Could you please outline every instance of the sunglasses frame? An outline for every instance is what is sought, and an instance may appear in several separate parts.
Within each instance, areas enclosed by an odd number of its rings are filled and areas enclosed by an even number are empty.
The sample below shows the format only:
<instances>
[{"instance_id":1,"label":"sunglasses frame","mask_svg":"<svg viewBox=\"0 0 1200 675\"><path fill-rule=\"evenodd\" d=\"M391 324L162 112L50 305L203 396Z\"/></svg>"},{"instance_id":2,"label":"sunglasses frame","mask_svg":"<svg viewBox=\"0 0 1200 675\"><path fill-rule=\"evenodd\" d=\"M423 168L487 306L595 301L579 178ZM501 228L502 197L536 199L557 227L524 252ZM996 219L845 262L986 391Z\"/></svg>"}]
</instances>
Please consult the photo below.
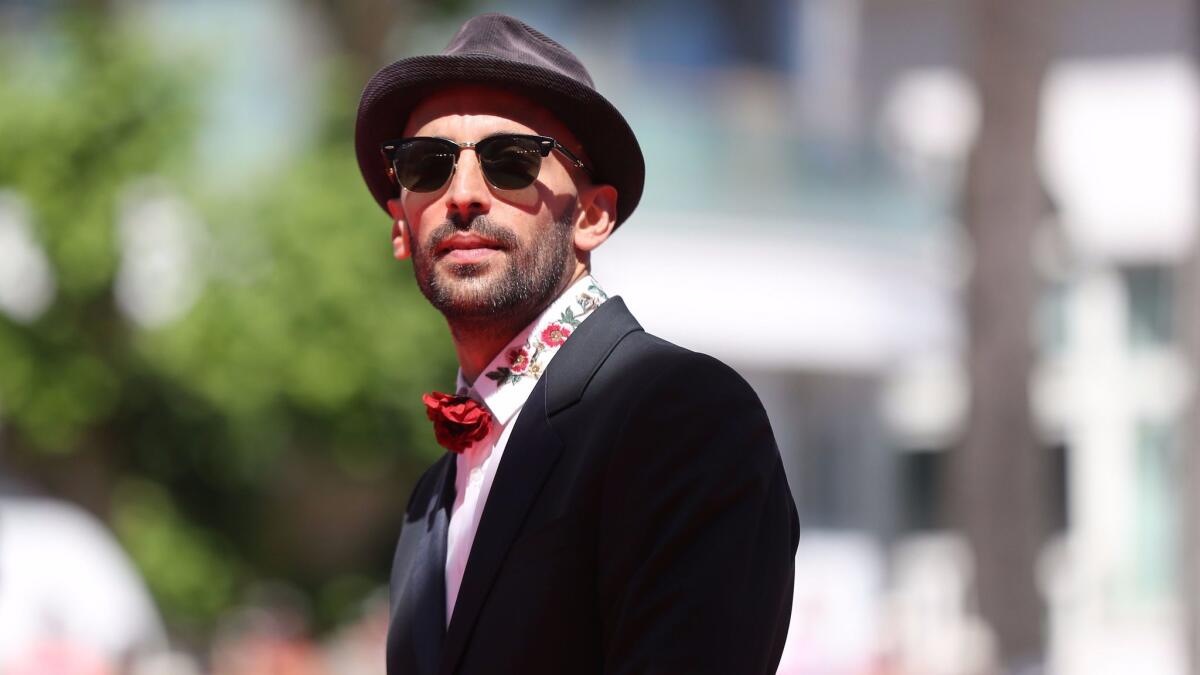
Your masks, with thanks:
<instances>
[{"instance_id":1,"label":"sunglasses frame","mask_svg":"<svg viewBox=\"0 0 1200 675\"><path fill-rule=\"evenodd\" d=\"M552 150L557 150L567 157L572 165L582 170L591 177L593 172L576 155L552 137L540 135L513 133L496 133L474 142L457 142L443 137L429 136L416 136L387 141L381 144L380 150L387 164L387 174L391 182L402 189L397 176L398 170L395 164L397 149L404 143L418 140L423 141L432 141L443 145L454 154L450 171L443 182L437 188L425 192L435 192L443 188L451 179L457 169L457 162L463 149L475 149L478 153L478 146L493 140L506 139L519 139L536 141L540 158L548 157ZM480 162L480 169L487 183L497 190L511 190L522 189L528 185L517 188L504 188L494 184L484 168L484 164ZM540 175L541 164L539 159L538 171ZM529 185L537 180L536 174ZM405 187L413 192L419 192Z\"/></svg>"}]
</instances>

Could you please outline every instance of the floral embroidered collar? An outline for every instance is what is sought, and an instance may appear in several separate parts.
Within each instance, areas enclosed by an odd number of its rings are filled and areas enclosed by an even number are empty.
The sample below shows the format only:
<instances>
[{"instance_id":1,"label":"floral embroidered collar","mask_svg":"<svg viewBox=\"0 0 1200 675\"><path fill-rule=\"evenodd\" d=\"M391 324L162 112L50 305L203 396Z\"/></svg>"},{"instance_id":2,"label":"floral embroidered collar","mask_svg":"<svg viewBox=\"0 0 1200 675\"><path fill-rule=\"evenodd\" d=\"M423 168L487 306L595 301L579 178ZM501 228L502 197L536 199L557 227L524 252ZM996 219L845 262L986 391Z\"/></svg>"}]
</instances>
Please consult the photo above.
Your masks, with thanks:
<instances>
[{"instance_id":1,"label":"floral embroidered collar","mask_svg":"<svg viewBox=\"0 0 1200 675\"><path fill-rule=\"evenodd\" d=\"M598 307L609 298L592 275L585 275L566 290L503 349L486 367L473 386L474 394L484 402L501 424L506 424L523 404L532 388L553 357L575 329ZM464 393L473 388L465 381L460 368L457 379L459 393Z\"/></svg>"}]
</instances>

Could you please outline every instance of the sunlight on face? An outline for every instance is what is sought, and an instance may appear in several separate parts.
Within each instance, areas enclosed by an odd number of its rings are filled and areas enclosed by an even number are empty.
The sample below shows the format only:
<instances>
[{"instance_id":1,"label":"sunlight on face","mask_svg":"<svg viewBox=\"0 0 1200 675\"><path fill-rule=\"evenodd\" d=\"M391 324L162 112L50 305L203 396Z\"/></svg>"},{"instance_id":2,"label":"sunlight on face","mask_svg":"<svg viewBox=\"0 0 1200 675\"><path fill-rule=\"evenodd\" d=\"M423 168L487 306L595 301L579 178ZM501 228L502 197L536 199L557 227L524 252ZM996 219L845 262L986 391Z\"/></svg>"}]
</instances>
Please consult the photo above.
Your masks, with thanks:
<instances>
[{"instance_id":1,"label":"sunlight on face","mask_svg":"<svg viewBox=\"0 0 1200 675\"><path fill-rule=\"evenodd\" d=\"M451 178L436 191L424 193L403 191L400 202L410 232L414 270L418 284L430 302L451 320L489 322L501 317L521 317L542 307L559 292L573 270L572 230L579 193L578 180L585 180L578 169L569 166L557 151L542 159L537 179L528 187L512 190L496 189L485 180L474 149L463 149ZM504 91L476 86L460 86L441 91L422 102L412 111L403 136L436 136L459 142L474 142L497 133L547 134L579 154L582 150L573 135L545 109L526 98Z\"/></svg>"}]
</instances>

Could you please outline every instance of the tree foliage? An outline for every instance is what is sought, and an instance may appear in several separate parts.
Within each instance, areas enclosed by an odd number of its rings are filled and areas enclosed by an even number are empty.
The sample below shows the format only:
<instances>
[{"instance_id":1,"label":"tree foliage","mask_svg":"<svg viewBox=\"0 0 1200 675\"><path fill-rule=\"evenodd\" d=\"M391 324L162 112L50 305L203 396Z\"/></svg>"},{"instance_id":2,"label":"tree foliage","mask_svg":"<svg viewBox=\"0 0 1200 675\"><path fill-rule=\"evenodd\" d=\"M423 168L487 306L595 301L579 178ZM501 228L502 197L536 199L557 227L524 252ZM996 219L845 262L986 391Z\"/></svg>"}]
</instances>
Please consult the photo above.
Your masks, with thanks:
<instances>
[{"instance_id":1,"label":"tree foliage","mask_svg":"<svg viewBox=\"0 0 1200 675\"><path fill-rule=\"evenodd\" d=\"M364 189L352 151L356 83L331 75L320 134L298 145L286 166L234 194L205 194L193 170L203 68L168 60L105 15L70 14L42 35L0 52L0 189L14 191L30 206L33 229L55 272L59 293L46 313L25 324L0 315L0 414L5 462L65 497L82 501L108 519L143 572L166 614L176 625L202 631L256 579L283 579L307 591L317 601L318 619L331 620L367 577L383 583L410 484L438 452L418 401L421 392L451 381L454 363L441 318L421 299L408 269L391 259L389 222ZM162 326L140 327L119 309L113 294L122 254L117 220L130 186L151 176L182 198L206 230L195 252L201 292L179 318ZM83 465L94 471L101 498L72 493Z\"/></svg>"}]
</instances>

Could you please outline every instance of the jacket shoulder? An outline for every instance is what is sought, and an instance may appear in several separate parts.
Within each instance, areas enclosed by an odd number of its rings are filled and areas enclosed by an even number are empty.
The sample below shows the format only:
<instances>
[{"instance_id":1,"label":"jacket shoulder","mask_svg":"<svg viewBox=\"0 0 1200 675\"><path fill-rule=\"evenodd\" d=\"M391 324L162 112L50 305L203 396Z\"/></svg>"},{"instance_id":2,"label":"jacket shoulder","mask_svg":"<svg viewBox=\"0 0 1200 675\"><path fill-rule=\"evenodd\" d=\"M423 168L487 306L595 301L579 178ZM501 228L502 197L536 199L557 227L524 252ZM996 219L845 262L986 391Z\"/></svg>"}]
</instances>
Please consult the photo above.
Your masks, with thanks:
<instances>
[{"instance_id":1,"label":"jacket shoulder","mask_svg":"<svg viewBox=\"0 0 1200 675\"><path fill-rule=\"evenodd\" d=\"M647 387L657 388L674 384L676 389L680 383L698 386L703 390L715 389L748 394L757 402L757 397L745 379L729 365L710 355L689 349L644 331L636 331L628 335L614 351L605 367L619 370L640 389Z\"/></svg>"}]
</instances>

